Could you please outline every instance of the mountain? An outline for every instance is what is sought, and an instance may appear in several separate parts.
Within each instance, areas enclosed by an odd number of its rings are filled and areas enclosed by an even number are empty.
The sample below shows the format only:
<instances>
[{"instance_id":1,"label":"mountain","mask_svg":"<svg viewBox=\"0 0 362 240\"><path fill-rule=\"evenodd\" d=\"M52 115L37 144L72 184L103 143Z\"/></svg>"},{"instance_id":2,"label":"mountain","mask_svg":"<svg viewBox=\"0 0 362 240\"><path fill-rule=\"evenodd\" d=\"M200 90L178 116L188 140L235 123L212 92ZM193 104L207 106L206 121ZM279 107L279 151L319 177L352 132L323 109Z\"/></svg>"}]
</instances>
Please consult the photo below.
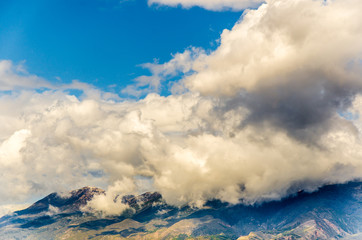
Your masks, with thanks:
<instances>
[{"instance_id":1,"label":"mountain","mask_svg":"<svg viewBox=\"0 0 362 240\"><path fill-rule=\"evenodd\" d=\"M362 182L350 182L352 183L326 186L313 193L300 192L294 196L278 201L270 202L255 206L237 205L229 205L216 200L207 202L202 209L197 209L186 206L179 208L167 204L159 193L145 193L138 196L128 195L122 197L122 202L128 205L129 209L119 216L106 217L82 211L82 207L94 196L105 192L101 189L88 187L72 191L68 194L63 196L53 193L35 203L28 208L0 218L0 239L135 239L236 239L241 240L276 239L362 239Z\"/></svg>"}]
</instances>

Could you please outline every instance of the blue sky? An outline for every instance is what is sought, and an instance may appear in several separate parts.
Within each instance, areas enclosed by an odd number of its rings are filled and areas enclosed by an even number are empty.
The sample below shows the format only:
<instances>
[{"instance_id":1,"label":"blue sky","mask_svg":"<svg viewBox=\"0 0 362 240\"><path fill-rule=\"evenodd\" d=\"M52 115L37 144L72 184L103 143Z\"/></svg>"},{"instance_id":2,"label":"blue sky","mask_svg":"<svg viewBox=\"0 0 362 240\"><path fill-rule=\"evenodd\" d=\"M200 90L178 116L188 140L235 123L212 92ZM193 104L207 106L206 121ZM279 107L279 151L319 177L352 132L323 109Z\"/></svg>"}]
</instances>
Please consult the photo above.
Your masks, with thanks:
<instances>
[{"instance_id":1,"label":"blue sky","mask_svg":"<svg viewBox=\"0 0 362 240\"><path fill-rule=\"evenodd\" d=\"M145 0L134 0L121 2L117 0L56 0L52 1L42 0L29 1L25 0L16 1L4 0L0 2L0 58L11 60L16 64L25 61L24 65L29 72L45 78L49 81L67 83L74 79L93 84L101 89L108 90L107 86L116 84L117 86L113 91L118 92L136 77L148 73L138 65L156 60L160 62L168 61L173 53L182 52L189 46L201 47L205 49L215 49L221 32L225 28L231 28L240 17L241 12L229 11L210 11L197 7L188 10L162 6L149 6Z\"/></svg>"}]
</instances>

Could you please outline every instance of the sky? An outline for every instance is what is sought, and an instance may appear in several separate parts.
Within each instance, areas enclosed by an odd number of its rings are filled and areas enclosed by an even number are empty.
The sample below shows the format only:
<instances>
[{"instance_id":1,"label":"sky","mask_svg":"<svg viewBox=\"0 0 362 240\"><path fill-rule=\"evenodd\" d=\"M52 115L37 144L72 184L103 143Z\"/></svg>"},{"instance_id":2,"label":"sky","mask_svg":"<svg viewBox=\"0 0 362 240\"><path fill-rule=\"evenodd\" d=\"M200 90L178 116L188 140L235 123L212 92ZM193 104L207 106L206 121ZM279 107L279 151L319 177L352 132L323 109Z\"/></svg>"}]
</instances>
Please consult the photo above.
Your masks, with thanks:
<instances>
[{"instance_id":1,"label":"sky","mask_svg":"<svg viewBox=\"0 0 362 240\"><path fill-rule=\"evenodd\" d=\"M215 49L221 32L225 28L231 28L240 17L241 9L234 12L208 11L202 8L193 8L186 11L180 7L173 8L165 6L156 5L150 6L146 0L121 1L117 0L79 0L75 1L65 0L48 1L44 0L28 1L23 0L17 1L5 0L0 2L0 53L2 59L10 59L16 63L25 62L25 66L34 74L41 76L52 82L59 83L67 83L75 79L92 84L104 90L118 92L138 76L147 73L140 65L144 63L158 61L163 62L169 60L172 55L192 46L207 49Z\"/></svg>"},{"instance_id":2,"label":"sky","mask_svg":"<svg viewBox=\"0 0 362 240\"><path fill-rule=\"evenodd\" d=\"M107 215L121 214L127 206L113 199L120 194L136 194L148 191L159 191L167 203L177 206L189 205L201 208L207 200L216 199L232 204L255 204L285 198L301 190L312 192L325 185L362 180L362 122L360 118L362 105L362 2L355 0L135 0L124 1L102 0L80 1L0 1L0 147L0 208L0 215L29 204L52 192L57 192L62 196L70 190L86 186L100 187L106 190L106 195L99 196L90 201L84 211L97 211Z\"/></svg>"}]
</instances>

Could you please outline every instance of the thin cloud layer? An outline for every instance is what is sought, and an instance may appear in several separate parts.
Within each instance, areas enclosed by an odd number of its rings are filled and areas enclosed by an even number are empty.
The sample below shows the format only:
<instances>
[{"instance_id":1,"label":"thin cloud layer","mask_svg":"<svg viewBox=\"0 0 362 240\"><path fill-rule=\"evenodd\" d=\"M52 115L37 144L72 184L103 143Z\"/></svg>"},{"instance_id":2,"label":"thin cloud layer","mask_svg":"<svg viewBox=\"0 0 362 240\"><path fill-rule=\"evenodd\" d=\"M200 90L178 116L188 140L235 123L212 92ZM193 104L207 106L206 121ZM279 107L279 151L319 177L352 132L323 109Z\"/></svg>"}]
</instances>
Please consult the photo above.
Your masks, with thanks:
<instances>
[{"instance_id":1,"label":"thin cloud layer","mask_svg":"<svg viewBox=\"0 0 362 240\"><path fill-rule=\"evenodd\" d=\"M48 82L41 78L34 75L30 75L25 69L22 64L16 65L13 64L12 61L6 60L0 60L0 91L9 91L19 89L25 89L44 88L48 88L52 85L48 83Z\"/></svg>"},{"instance_id":2,"label":"thin cloud layer","mask_svg":"<svg viewBox=\"0 0 362 240\"><path fill-rule=\"evenodd\" d=\"M152 92L140 100L121 100L112 95L98 91L91 86L75 83L74 87L83 87L85 93L79 97L68 95L65 87L39 92L28 89L0 95L1 120L6 124L0 127L0 179L7 184L0 185L0 204L25 200L32 196L90 185L108 188L107 195L93 199L86 210L96 210L109 215L120 213L128 207L113 201L118 194L128 194L149 189L159 191L168 203L180 206L186 204L201 206L209 199L218 199L231 203L253 203L283 198L300 190L314 191L324 184L341 183L362 178L362 122L359 115L362 111L361 67L362 39L361 3L356 0L319 1L307 0L279 1L274 0L246 13L233 29L222 34L220 46L210 54L198 49L190 49L164 64L148 64L153 76L137 79L136 86L125 89L138 94L139 87L157 91L163 80L181 73L183 78L173 84L173 94L164 97Z\"/></svg>"},{"instance_id":3,"label":"thin cloud layer","mask_svg":"<svg viewBox=\"0 0 362 240\"><path fill-rule=\"evenodd\" d=\"M166 5L175 7L176 6L181 6L185 8L188 8L196 6L204 8L210 10L218 11L223 10L242 10L251 7L255 7L259 5L261 5L259 4L265 1L263 0L148 0L149 5L150 4L155 4Z\"/></svg>"}]
</instances>

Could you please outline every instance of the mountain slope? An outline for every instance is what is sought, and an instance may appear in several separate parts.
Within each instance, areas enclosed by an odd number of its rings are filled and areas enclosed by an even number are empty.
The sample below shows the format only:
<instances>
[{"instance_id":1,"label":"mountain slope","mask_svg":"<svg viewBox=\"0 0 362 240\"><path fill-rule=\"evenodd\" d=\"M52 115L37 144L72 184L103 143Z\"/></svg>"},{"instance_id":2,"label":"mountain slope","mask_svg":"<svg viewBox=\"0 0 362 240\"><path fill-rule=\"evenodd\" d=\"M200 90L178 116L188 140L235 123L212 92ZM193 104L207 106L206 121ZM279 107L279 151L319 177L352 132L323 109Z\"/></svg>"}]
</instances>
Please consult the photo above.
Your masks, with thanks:
<instances>
[{"instance_id":1,"label":"mountain slope","mask_svg":"<svg viewBox=\"0 0 362 240\"><path fill-rule=\"evenodd\" d=\"M362 225L362 182L353 182L346 184L325 186L318 191L310 194L301 192L295 196L279 201L266 203L260 206L228 205L219 201L209 201L203 209L194 209L187 206L178 208L166 204L159 193L146 193L139 196L123 196L122 202L129 205L129 210L119 216L107 217L100 217L96 214L82 212L81 208L96 194L104 194L104 190L88 187L70 192L68 196L60 196L54 193L40 200L28 208L0 218L0 239L241 239L361 239Z\"/></svg>"}]
</instances>

